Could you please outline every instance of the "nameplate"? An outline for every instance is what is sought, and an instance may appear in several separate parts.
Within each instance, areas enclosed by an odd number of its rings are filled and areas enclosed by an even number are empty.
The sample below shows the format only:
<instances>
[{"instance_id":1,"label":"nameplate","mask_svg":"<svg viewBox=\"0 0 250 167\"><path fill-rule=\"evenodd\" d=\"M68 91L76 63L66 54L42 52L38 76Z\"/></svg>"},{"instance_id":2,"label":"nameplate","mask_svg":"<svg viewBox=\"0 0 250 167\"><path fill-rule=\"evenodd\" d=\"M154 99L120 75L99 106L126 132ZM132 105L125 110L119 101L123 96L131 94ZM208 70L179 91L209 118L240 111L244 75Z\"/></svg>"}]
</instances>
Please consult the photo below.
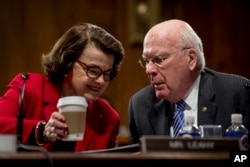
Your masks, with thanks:
<instances>
[{"instance_id":1,"label":"nameplate","mask_svg":"<svg viewBox=\"0 0 250 167\"><path fill-rule=\"evenodd\" d=\"M149 136L142 136L140 140L141 144L141 151L144 152L154 152L175 151L236 151L240 150L239 144L239 140L237 139L214 138L174 138L167 136L151 135L147 135Z\"/></svg>"}]
</instances>

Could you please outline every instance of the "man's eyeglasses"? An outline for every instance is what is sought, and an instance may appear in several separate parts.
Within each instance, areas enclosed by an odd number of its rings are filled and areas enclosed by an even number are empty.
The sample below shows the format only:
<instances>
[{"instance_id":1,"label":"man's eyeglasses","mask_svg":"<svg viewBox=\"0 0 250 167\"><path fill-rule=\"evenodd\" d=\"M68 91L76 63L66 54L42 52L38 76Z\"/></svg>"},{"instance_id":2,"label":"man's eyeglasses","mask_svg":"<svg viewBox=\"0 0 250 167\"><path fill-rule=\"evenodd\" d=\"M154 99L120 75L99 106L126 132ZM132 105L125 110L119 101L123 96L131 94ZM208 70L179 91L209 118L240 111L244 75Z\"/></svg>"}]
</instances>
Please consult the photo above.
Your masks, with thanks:
<instances>
[{"instance_id":1,"label":"man's eyeglasses","mask_svg":"<svg viewBox=\"0 0 250 167\"><path fill-rule=\"evenodd\" d=\"M138 62L141 66L141 67L146 68L150 61L155 65L158 67L161 67L162 66L162 62L168 58L170 56L164 57L158 56L154 56L154 57L150 59L146 58L140 58ZM192 47L185 47L180 50L180 51L187 50L185 49L189 49Z\"/></svg>"},{"instance_id":2,"label":"man's eyeglasses","mask_svg":"<svg viewBox=\"0 0 250 167\"><path fill-rule=\"evenodd\" d=\"M149 63L150 61L155 65L159 67L161 66L162 62L166 59L168 58L165 57L156 56L151 59L144 58L140 58L138 62L141 66L141 67L146 68L146 67Z\"/></svg>"},{"instance_id":3,"label":"man's eyeglasses","mask_svg":"<svg viewBox=\"0 0 250 167\"><path fill-rule=\"evenodd\" d=\"M100 67L92 65L93 66L89 66L87 65L83 62L79 60L76 61L81 65L81 66L86 73L86 75L90 78L96 79L100 77L102 74L103 76L104 81L109 82L113 80L113 79L117 77L118 74L119 73L111 69L106 71L103 71Z\"/></svg>"}]
</instances>

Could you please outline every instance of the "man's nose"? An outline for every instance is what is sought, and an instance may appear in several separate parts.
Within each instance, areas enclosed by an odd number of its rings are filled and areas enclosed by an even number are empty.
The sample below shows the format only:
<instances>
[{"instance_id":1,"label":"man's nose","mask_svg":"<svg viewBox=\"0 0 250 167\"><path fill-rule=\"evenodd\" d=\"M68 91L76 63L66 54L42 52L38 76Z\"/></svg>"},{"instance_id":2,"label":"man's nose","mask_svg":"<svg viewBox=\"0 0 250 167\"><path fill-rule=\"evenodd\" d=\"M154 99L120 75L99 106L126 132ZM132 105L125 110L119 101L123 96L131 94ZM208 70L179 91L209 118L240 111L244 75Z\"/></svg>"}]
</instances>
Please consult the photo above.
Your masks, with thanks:
<instances>
[{"instance_id":1,"label":"man's nose","mask_svg":"<svg viewBox=\"0 0 250 167\"><path fill-rule=\"evenodd\" d=\"M152 75L151 74L156 72L157 70L157 68L155 64L151 61L149 61L146 67L146 72L148 75Z\"/></svg>"}]
</instances>

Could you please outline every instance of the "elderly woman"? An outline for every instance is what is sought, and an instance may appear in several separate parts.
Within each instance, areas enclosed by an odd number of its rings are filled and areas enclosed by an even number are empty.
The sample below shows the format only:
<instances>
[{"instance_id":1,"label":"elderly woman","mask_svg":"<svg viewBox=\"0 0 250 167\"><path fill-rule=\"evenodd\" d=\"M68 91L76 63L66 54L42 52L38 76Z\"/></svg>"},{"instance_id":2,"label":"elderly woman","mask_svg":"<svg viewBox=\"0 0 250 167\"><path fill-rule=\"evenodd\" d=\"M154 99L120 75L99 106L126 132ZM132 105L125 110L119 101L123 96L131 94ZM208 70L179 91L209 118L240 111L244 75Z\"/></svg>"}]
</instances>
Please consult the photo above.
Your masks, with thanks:
<instances>
[{"instance_id":1,"label":"elderly woman","mask_svg":"<svg viewBox=\"0 0 250 167\"><path fill-rule=\"evenodd\" d=\"M25 145L38 145L43 147L50 151L65 151L80 152L88 150L94 150L110 148L115 146L120 124L120 118L116 110L109 104L102 99L100 97L106 89L111 81L117 77L124 57L124 49L120 41L100 27L87 23L82 23L72 27L62 35L49 53L42 56L42 64L45 75L30 73L21 73L15 76L12 81L8 84L6 92L0 100L0 133L5 134L16 134L18 128L22 127L21 143ZM60 97L76 95L85 97L88 103L86 124L84 136L82 140L74 142L61 141L68 133L67 128L68 126L63 115L58 112L57 103ZM23 122L20 125L17 118L20 111Z\"/></svg>"}]
</instances>

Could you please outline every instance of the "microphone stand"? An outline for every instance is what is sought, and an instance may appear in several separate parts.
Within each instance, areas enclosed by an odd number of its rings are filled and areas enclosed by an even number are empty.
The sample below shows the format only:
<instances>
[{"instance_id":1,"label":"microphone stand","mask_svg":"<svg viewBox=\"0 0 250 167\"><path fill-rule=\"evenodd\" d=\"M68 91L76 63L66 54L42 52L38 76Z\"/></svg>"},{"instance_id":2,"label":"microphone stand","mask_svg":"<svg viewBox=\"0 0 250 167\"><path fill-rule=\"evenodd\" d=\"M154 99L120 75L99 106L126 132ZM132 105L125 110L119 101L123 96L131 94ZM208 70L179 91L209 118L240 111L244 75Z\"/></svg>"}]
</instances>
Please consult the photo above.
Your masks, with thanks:
<instances>
[{"instance_id":1,"label":"microphone stand","mask_svg":"<svg viewBox=\"0 0 250 167\"><path fill-rule=\"evenodd\" d=\"M17 118L17 142L16 140L17 147L17 152L30 151L39 151L43 153L49 161L49 167L54 167L53 161L52 160L48 153L48 152L45 148L36 146L28 145L26 145L22 144L22 139L23 121L22 104L23 99L24 97L25 83L28 78L28 74L27 73L23 73L21 77L22 77L23 82L22 83L21 90L19 98L19 110Z\"/></svg>"},{"instance_id":2,"label":"microphone stand","mask_svg":"<svg viewBox=\"0 0 250 167\"><path fill-rule=\"evenodd\" d=\"M19 146L22 144L22 138L23 122L22 106L22 103L24 95L25 86L25 82L28 78L28 74L27 73L23 73L22 76L22 80L23 80L21 88L21 90L19 98L19 110L17 118L17 152L23 151L22 150Z\"/></svg>"}]
</instances>

